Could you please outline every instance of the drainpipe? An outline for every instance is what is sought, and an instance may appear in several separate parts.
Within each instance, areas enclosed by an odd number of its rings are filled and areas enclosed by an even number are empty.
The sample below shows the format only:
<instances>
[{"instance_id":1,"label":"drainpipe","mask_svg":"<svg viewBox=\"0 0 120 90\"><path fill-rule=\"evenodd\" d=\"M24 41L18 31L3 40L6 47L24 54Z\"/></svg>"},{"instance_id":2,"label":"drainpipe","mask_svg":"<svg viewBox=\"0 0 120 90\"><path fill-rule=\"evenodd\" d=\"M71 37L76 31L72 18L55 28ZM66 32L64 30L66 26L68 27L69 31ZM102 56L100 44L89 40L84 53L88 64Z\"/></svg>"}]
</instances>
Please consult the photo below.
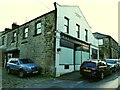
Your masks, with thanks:
<instances>
[{"instance_id":1,"label":"drainpipe","mask_svg":"<svg viewBox=\"0 0 120 90\"><path fill-rule=\"evenodd\" d=\"M56 70L57 72L56 67L56 59L57 61L56 56L56 37L57 25L57 9L56 2L54 3L55 11L55 25L54 38L54 51L53 49L54 53L54 69L55 67L54 71L54 75L56 78L57 75Z\"/></svg>"}]
</instances>

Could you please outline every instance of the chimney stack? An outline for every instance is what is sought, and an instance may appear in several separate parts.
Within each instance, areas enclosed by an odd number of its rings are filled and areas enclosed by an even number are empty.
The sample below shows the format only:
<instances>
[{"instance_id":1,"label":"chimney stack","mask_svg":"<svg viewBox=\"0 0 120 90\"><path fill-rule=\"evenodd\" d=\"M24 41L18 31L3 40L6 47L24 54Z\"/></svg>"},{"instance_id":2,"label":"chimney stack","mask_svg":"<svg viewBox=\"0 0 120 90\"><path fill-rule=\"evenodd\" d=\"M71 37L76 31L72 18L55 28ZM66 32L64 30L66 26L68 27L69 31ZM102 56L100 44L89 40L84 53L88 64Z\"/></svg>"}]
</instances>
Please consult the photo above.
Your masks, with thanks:
<instances>
[{"instance_id":1,"label":"chimney stack","mask_svg":"<svg viewBox=\"0 0 120 90\"><path fill-rule=\"evenodd\" d=\"M5 30L6 32L12 30L9 28L5 28Z\"/></svg>"},{"instance_id":2,"label":"chimney stack","mask_svg":"<svg viewBox=\"0 0 120 90\"><path fill-rule=\"evenodd\" d=\"M16 25L18 24L14 22L12 25L12 29L15 29L19 27L19 25Z\"/></svg>"}]
</instances>

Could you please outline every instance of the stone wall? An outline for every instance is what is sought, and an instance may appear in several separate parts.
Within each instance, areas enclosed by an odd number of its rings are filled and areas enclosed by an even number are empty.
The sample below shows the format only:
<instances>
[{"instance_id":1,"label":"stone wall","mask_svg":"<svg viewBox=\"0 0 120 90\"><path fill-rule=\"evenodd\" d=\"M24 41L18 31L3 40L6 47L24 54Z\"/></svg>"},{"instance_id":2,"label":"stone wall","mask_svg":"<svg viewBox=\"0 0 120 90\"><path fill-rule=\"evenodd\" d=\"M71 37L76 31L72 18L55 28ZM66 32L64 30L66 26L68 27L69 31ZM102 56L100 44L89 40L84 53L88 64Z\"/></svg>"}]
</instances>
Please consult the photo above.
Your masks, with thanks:
<instances>
[{"instance_id":1,"label":"stone wall","mask_svg":"<svg viewBox=\"0 0 120 90\"><path fill-rule=\"evenodd\" d=\"M54 41L55 35L55 11L52 11L48 13L36 18L35 19L28 22L22 25L18 28L15 29L8 33L9 37L8 35L8 45L7 43L8 49L15 48L19 48L20 52L19 53L19 57L22 58L28 58L32 59L35 63L40 64L43 70L41 71L46 74L53 75L55 73L55 69L54 52L55 54L54 47L55 49L54 43L55 39ZM35 23L39 21L41 21L42 26L41 29L42 33L38 35L35 35ZM28 27L28 36L25 40L23 37L23 31L25 27ZM15 31L17 32L16 42L11 43L12 38L14 30Z\"/></svg>"},{"instance_id":2,"label":"stone wall","mask_svg":"<svg viewBox=\"0 0 120 90\"><path fill-rule=\"evenodd\" d=\"M119 50L118 47L119 49L118 44L114 39L110 37L105 37L107 38L103 38L103 43L105 43L101 46L100 47L100 58L105 59L103 58L112 59L117 59L118 58L118 54Z\"/></svg>"}]
</instances>

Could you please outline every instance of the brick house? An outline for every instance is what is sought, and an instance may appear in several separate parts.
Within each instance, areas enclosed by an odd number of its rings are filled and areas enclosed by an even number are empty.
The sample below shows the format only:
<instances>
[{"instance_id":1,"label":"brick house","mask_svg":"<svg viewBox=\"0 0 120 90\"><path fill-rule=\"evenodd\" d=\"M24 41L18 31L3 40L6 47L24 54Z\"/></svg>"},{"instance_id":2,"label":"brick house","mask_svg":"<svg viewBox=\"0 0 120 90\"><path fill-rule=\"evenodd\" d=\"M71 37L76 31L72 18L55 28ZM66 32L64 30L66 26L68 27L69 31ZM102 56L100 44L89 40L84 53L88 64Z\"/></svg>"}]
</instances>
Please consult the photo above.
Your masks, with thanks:
<instances>
[{"instance_id":1,"label":"brick house","mask_svg":"<svg viewBox=\"0 0 120 90\"><path fill-rule=\"evenodd\" d=\"M118 44L111 36L103 34L96 32L92 34L99 40L99 52L100 50L99 54L99 58L102 59L118 59L119 57L119 45Z\"/></svg>"},{"instance_id":2,"label":"brick house","mask_svg":"<svg viewBox=\"0 0 120 90\"><path fill-rule=\"evenodd\" d=\"M93 58L93 59L97 59L99 58L99 54L98 41L93 35L91 31L91 28L82 13L79 7L77 6L72 6L60 5L56 3L54 3L55 9L30 21L27 22L22 25L12 24L12 29L1 35L2 39L2 36L6 36L7 40L3 40L5 43L5 54L4 56L6 61L3 62L6 62L11 57L29 58L33 60L36 63L40 64L43 70L42 73L51 75L56 77L61 75L65 73L71 72L79 69L80 66L83 61ZM3 44L1 44L1 47L3 47Z\"/></svg>"}]
</instances>

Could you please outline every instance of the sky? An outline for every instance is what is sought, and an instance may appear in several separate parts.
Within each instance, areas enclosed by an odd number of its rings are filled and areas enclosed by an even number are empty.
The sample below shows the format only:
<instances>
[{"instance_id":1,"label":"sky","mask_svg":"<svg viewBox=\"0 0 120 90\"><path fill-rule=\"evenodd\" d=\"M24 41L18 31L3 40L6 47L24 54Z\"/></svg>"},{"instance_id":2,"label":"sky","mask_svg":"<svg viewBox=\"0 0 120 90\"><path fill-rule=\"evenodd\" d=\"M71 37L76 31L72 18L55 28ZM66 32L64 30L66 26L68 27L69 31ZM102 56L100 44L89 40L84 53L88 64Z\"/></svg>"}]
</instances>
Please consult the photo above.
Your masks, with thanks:
<instances>
[{"instance_id":1,"label":"sky","mask_svg":"<svg viewBox=\"0 0 120 90\"><path fill-rule=\"evenodd\" d=\"M15 22L19 25L21 25L28 21L29 21L50 11L54 10L54 4L52 3L56 2L61 5L66 5L79 6L79 7L81 10L87 21L91 27L92 28L92 32L98 32L104 34L109 35L118 42L118 4L119 0L0 0L0 31L2 31L6 28L11 28L12 23Z\"/></svg>"}]
</instances>

